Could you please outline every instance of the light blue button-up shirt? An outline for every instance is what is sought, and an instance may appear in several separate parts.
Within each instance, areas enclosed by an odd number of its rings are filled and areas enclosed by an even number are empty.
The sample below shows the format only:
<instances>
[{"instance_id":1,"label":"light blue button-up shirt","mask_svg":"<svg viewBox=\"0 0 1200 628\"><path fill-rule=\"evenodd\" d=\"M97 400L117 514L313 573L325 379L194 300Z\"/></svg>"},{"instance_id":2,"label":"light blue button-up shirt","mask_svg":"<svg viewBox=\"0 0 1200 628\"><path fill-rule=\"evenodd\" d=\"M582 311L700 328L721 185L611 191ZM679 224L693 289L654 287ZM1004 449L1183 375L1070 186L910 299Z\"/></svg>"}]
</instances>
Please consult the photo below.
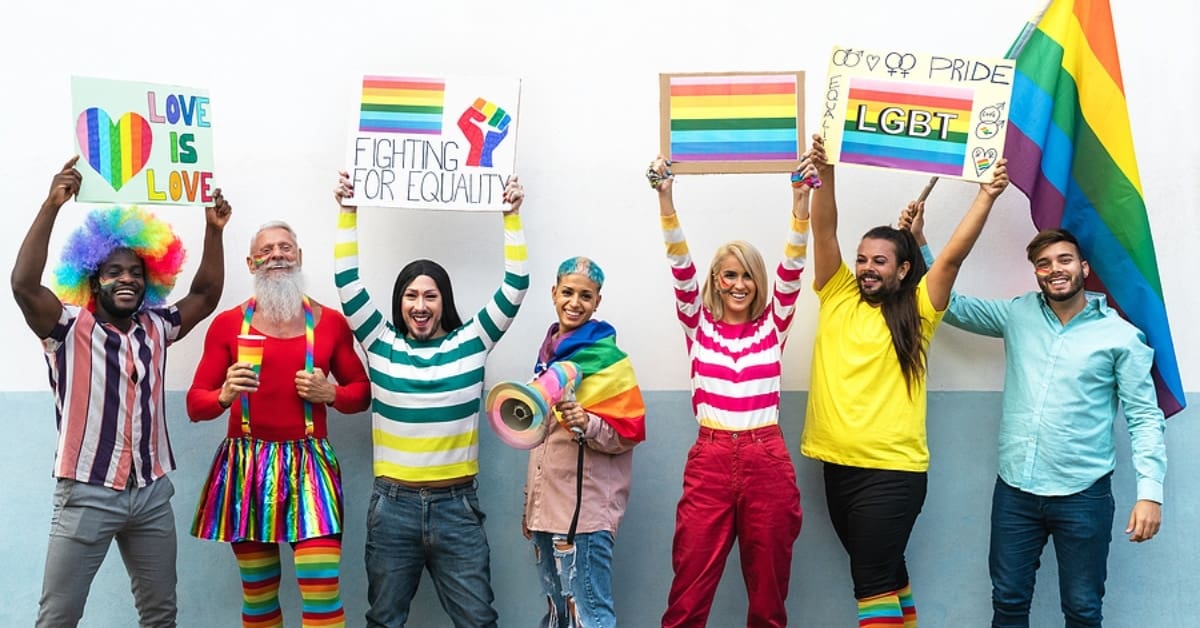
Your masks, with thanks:
<instances>
[{"instance_id":1,"label":"light blue button-up shirt","mask_svg":"<svg viewBox=\"0 0 1200 628\"><path fill-rule=\"evenodd\" d=\"M1040 496L1070 495L1082 491L1115 468L1114 423L1119 399L1123 407L1131 440L1138 498L1162 503L1166 460L1163 413L1158 407L1151 372L1153 353L1142 333L1106 304L1104 295L1088 292L1086 307L1063 326L1040 292L1031 292L1009 300L986 300L953 294L944 323L979 334L1003 338L1007 358L1002 417L999 432L999 476L1012 487Z\"/></svg>"}]
</instances>

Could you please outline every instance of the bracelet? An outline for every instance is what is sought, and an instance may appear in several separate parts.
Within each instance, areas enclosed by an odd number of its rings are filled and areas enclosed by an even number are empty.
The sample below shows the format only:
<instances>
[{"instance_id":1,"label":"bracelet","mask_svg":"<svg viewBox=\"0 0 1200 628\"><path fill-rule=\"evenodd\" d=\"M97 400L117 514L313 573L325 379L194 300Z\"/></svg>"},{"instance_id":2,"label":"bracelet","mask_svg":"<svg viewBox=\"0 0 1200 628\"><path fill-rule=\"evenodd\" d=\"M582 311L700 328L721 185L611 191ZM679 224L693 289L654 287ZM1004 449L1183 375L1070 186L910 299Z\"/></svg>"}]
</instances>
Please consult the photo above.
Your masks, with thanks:
<instances>
[{"instance_id":1,"label":"bracelet","mask_svg":"<svg viewBox=\"0 0 1200 628\"><path fill-rule=\"evenodd\" d=\"M657 189L662 181L674 178L670 167L673 162L666 159L665 164L667 167L665 174L659 174L654 168L653 162L647 169L645 175L649 182L650 187L653 189Z\"/></svg>"},{"instance_id":2,"label":"bracelet","mask_svg":"<svg viewBox=\"0 0 1200 628\"><path fill-rule=\"evenodd\" d=\"M821 187L822 183L819 177L815 174L805 178L803 174L799 171L791 171L791 186L794 188L800 188L807 184L811 188L816 189Z\"/></svg>"}]
</instances>

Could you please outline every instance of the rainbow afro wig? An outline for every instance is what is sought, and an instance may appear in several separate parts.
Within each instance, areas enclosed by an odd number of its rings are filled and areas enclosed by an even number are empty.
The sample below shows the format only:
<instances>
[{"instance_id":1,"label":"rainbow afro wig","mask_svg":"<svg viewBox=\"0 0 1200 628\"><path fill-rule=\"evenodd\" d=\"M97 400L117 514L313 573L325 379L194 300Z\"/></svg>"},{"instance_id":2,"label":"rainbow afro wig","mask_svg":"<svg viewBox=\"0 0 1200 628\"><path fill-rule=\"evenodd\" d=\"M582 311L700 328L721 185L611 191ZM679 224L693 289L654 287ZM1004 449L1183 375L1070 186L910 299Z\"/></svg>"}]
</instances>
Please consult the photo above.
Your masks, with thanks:
<instances>
[{"instance_id":1,"label":"rainbow afro wig","mask_svg":"<svg viewBox=\"0 0 1200 628\"><path fill-rule=\"evenodd\" d=\"M102 264L115 250L123 248L131 250L144 262L146 288L143 307L161 306L174 286L185 257L185 251L181 241L168 224L147 211L135 206L114 208L96 209L89 213L84 222L69 238L54 274L53 289L61 301L95 310L95 296L92 292L90 280Z\"/></svg>"}]
</instances>

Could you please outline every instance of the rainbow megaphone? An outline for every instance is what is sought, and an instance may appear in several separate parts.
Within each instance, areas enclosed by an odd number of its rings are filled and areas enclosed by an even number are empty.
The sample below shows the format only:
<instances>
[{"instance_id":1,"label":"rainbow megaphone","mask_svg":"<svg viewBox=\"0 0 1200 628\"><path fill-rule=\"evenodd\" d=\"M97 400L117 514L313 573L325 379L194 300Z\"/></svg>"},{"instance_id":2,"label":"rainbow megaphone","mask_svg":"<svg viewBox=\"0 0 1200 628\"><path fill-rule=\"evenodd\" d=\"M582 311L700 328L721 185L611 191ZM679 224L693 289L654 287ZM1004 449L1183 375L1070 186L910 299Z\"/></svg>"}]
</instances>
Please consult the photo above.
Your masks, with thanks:
<instances>
[{"instance_id":1,"label":"rainbow megaphone","mask_svg":"<svg viewBox=\"0 0 1200 628\"><path fill-rule=\"evenodd\" d=\"M489 391L485 406L488 420L500 440L511 447L527 450L537 446L544 440L547 432L546 418L558 402L572 399L576 387L583 376L577 364L568 361L554 363L543 373L527 383L511 381L498 383Z\"/></svg>"}]
</instances>

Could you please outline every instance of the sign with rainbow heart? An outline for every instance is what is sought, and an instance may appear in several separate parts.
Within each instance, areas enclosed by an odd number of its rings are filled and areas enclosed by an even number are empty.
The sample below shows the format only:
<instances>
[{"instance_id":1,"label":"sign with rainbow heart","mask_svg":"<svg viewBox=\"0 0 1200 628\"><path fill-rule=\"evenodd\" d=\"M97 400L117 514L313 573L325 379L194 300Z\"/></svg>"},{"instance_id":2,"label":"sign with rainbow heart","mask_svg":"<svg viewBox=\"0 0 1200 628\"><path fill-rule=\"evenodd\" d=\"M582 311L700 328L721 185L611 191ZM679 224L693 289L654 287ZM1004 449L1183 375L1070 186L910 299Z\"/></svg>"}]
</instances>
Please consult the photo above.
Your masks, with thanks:
<instances>
[{"instance_id":1,"label":"sign with rainbow heart","mask_svg":"<svg viewBox=\"0 0 1200 628\"><path fill-rule=\"evenodd\" d=\"M213 164L210 102L207 90L169 85L72 76L72 99L77 152L82 157L77 168L83 176L78 201L198 205L210 202L213 189Z\"/></svg>"},{"instance_id":2,"label":"sign with rainbow heart","mask_svg":"<svg viewBox=\"0 0 1200 628\"><path fill-rule=\"evenodd\" d=\"M820 125L828 156L832 162L887 168L981 182L991 180L992 170L1003 152L1015 66L1015 60L998 58L973 58L917 53L905 50L834 47L830 60Z\"/></svg>"},{"instance_id":3,"label":"sign with rainbow heart","mask_svg":"<svg viewBox=\"0 0 1200 628\"><path fill-rule=\"evenodd\" d=\"M350 135L347 170L354 185L355 197L346 203L369 206L477 211L504 210L503 190L515 167L520 89L520 79L485 77L426 77L363 75Z\"/></svg>"}]
</instances>

